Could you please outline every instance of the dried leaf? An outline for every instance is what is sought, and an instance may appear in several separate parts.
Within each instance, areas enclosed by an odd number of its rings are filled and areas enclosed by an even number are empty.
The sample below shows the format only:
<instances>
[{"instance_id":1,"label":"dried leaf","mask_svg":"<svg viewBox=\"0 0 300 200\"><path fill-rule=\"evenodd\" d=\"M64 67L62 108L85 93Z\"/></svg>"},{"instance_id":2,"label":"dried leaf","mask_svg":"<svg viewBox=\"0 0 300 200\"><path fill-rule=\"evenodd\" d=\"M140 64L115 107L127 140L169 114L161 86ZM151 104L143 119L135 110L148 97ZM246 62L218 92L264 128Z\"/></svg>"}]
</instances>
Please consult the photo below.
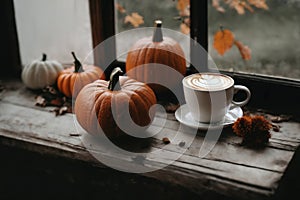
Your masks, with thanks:
<instances>
[{"instance_id":1,"label":"dried leaf","mask_svg":"<svg viewBox=\"0 0 300 200\"><path fill-rule=\"evenodd\" d=\"M70 105L64 105L68 108L66 112L69 113L73 113L72 106Z\"/></svg>"},{"instance_id":2,"label":"dried leaf","mask_svg":"<svg viewBox=\"0 0 300 200\"><path fill-rule=\"evenodd\" d=\"M250 60L251 58L251 50L250 48L239 41L236 40L234 43L238 48L243 59L246 60Z\"/></svg>"},{"instance_id":3,"label":"dried leaf","mask_svg":"<svg viewBox=\"0 0 300 200\"><path fill-rule=\"evenodd\" d=\"M292 118L289 116L282 115L280 116L274 116L270 118L271 121L275 123L277 123L286 122L290 120Z\"/></svg>"},{"instance_id":4,"label":"dried leaf","mask_svg":"<svg viewBox=\"0 0 300 200\"><path fill-rule=\"evenodd\" d=\"M275 124L272 124L272 127L273 131L278 132L280 132L280 126Z\"/></svg>"},{"instance_id":5,"label":"dried leaf","mask_svg":"<svg viewBox=\"0 0 300 200\"><path fill-rule=\"evenodd\" d=\"M170 113L174 113L179 107L180 105L177 103L173 103L169 102L165 105L164 106L164 107L166 111L166 112Z\"/></svg>"},{"instance_id":6,"label":"dried leaf","mask_svg":"<svg viewBox=\"0 0 300 200\"><path fill-rule=\"evenodd\" d=\"M262 9L267 10L269 9L268 5L267 5L265 0L248 0L249 4L253 5L258 8Z\"/></svg>"},{"instance_id":7,"label":"dried leaf","mask_svg":"<svg viewBox=\"0 0 300 200\"><path fill-rule=\"evenodd\" d=\"M179 11L184 11L188 6L189 8L190 2L190 0L178 0L177 5L178 6L176 6Z\"/></svg>"},{"instance_id":8,"label":"dried leaf","mask_svg":"<svg viewBox=\"0 0 300 200\"><path fill-rule=\"evenodd\" d=\"M46 105L56 106L60 107L60 106L64 105L62 104L64 103L62 98L57 98L50 100L50 102Z\"/></svg>"},{"instance_id":9,"label":"dried leaf","mask_svg":"<svg viewBox=\"0 0 300 200\"><path fill-rule=\"evenodd\" d=\"M190 32L190 28L187 24L183 23L180 24L180 29L182 33L188 35Z\"/></svg>"},{"instance_id":10,"label":"dried leaf","mask_svg":"<svg viewBox=\"0 0 300 200\"><path fill-rule=\"evenodd\" d=\"M190 15L190 9L188 8L190 8L189 4L190 6L190 1L188 0L178 0L177 5L177 10L179 11L179 15L185 17L189 17Z\"/></svg>"},{"instance_id":11,"label":"dried leaf","mask_svg":"<svg viewBox=\"0 0 300 200\"><path fill-rule=\"evenodd\" d=\"M190 26L190 17L186 17L183 19L183 23L185 23L189 28Z\"/></svg>"},{"instance_id":12,"label":"dried leaf","mask_svg":"<svg viewBox=\"0 0 300 200\"><path fill-rule=\"evenodd\" d=\"M221 6L220 5L219 1L221 0L212 0L212 6L218 11L222 13L226 12L225 11L225 9Z\"/></svg>"},{"instance_id":13,"label":"dried leaf","mask_svg":"<svg viewBox=\"0 0 300 200\"><path fill-rule=\"evenodd\" d=\"M58 93L57 89L56 89L52 86L46 86L46 87L42 89L43 94L44 93L48 93L53 95L57 95Z\"/></svg>"},{"instance_id":14,"label":"dried leaf","mask_svg":"<svg viewBox=\"0 0 300 200\"><path fill-rule=\"evenodd\" d=\"M51 100L58 98L62 98L63 95L58 91L58 89L52 86L45 86L47 87L43 88L41 93L40 94L42 97L46 99L47 103L50 103Z\"/></svg>"},{"instance_id":15,"label":"dried leaf","mask_svg":"<svg viewBox=\"0 0 300 200\"><path fill-rule=\"evenodd\" d=\"M65 114L66 113L72 113L72 101L71 99L66 97L61 93L58 91L56 87L50 86L46 86L48 87L43 88L40 94L36 97L36 101L35 105L44 107L47 106L53 106L57 107L52 111L55 112L56 116Z\"/></svg>"},{"instance_id":16,"label":"dried leaf","mask_svg":"<svg viewBox=\"0 0 300 200\"><path fill-rule=\"evenodd\" d=\"M56 116L62 115L66 113L67 113L68 109L68 107L66 106L61 106L63 107L56 108L52 111L54 111Z\"/></svg>"},{"instance_id":17,"label":"dried leaf","mask_svg":"<svg viewBox=\"0 0 300 200\"><path fill-rule=\"evenodd\" d=\"M221 7L217 7L216 9L218 12L225 13L225 9L224 8L220 6Z\"/></svg>"},{"instance_id":18,"label":"dried leaf","mask_svg":"<svg viewBox=\"0 0 300 200\"><path fill-rule=\"evenodd\" d=\"M116 3L115 6L117 10L121 13L126 13L126 9L118 3Z\"/></svg>"},{"instance_id":19,"label":"dried leaf","mask_svg":"<svg viewBox=\"0 0 300 200\"><path fill-rule=\"evenodd\" d=\"M72 113L72 107L67 106L63 106L61 107L57 107L51 111L55 113L55 116L58 116L63 115L67 113Z\"/></svg>"},{"instance_id":20,"label":"dried leaf","mask_svg":"<svg viewBox=\"0 0 300 200\"><path fill-rule=\"evenodd\" d=\"M244 7L245 8L252 13L254 12L253 8L248 4L246 2L242 2L242 4Z\"/></svg>"},{"instance_id":21,"label":"dried leaf","mask_svg":"<svg viewBox=\"0 0 300 200\"><path fill-rule=\"evenodd\" d=\"M35 105L38 106L44 107L48 104L47 103L46 99L39 95L39 96L36 97Z\"/></svg>"},{"instance_id":22,"label":"dried leaf","mask_svg":"<svg viewBox=\"0 0 300 200\"><path fill-rule=\"evenodd\" d=\"M231 1L233 2L229 5L232 7L237 11L237 13L241 15L245 13L245 11L244 7L242 3L239 2L241 1Z\"/></svg>"},{"instance_id":23,"label":"dried leaf","mask_svg":"<svg viewBox=\"0 0 300 200\"><path fill-rule=\"evenodd\" d=\"M254 9L251 7L254 6L261 9L267 10L269 9L266 3L266 0L224 0L221 2L223 2L228 5L232 8L234 9L241 15L245 13L245 9L246 9L251 12L254 12ZM224 13L225 11L225 10L220 4L220 0L212 0L212 6L218 11Z\"/></svg>"},{"instance_id":24,"label":"dried leaf","mask_svg":"<svg viewBox=\"0 0 300 200\"><path fill-rule=\"evenodd\" d=\"M124 23L130 23L135 27L139 27L139 25L144 24L144 21L142 16L135 12L133 13L130 14L132 15L127 15L125 18Z\"/></svg>"},{"instance_id":25,"label":"dried leaf","mask_svg":"<svg viewBox=\"0 0 300 200\"><path fill-rule=\"evenodd\" d=\"M217 32L214 36L214 41L213 45L216 50L220 55L224 55L224 53L230 49L234 43L234 35L230 30L226 29L225 29Z\"/></svg>"}]
</instances>

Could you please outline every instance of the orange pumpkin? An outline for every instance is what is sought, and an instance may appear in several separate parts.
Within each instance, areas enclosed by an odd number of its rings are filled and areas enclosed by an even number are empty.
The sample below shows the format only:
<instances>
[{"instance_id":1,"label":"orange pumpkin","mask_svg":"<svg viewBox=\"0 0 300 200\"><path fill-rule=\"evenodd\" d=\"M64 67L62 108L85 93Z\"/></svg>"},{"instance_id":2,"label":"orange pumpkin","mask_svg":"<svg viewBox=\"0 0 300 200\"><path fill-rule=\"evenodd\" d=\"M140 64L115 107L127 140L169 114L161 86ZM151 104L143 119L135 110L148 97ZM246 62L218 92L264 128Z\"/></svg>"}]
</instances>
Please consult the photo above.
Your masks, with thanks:
<instances>
[{"instance_id":1,"label":"orange pumpkin","mask_svg":"<svg viewBox=\"0 0 300 200\"><path fill-rule=\"evenodd\" d=\"M180 74L184 75L186 71L186 61L184 53L180 45L173 39L169 37L163 37L161 27L162 23L159 19L155 21L156 27L152 38L150 37L142 38L136 42L128 53L126 60L126 72L128 76L142 82L148 83L152 80L163 80L168 83L164 85L178 86L181 82L178 77L170 77L170 74L168 70L159 70L159 64L165 65L173 69L177 70ZM155 84L148 84L157 94L165 92L165 87Z\"/></svg>"},{"instance_id":2,"label":"orange pumpkin","mask_svg":"<svg viewBox=\"0 0 300 200\"><path fill-rule=\"evenodd\" d=\"M65 69L59 73L57 81L57 86L60 92L62 92L65 96L70 97L76 98L76 97L81 89L86 85L96 80L101 79L105 79L105 75L102 70L98 67L93 65L86 65L82 66L81 62L77 59L74 52L72 52L73 57L75 61L74 62L74 66Z\"/></svg>"},{"instance_id":3,"label":"orange pumpkin","mask_svg":"<svg viewBox=\"0 0 300 200\"><path fill-rule=\"evenodd\" d=\"M154 92L145 84L137 81L126 76L120 76L122 72L120 68L115 68L112 72L109 81L99 80L87 85L82 89L77 97L74 110L78 123L89 133L95 135L103 135L103 133L110 138L114 138L124 134L124 131L121 130L118 125L122 123L126 125L129 129L133 130L137 125L143 129L151 122L151 118L149 115L149 110L156 102L156 98ZM130 116L127 115L129 111ZM152 113L153 114L153 109L151 109ZM127 120L129 116L130 120Z\"/></svg>"}]
</instances>

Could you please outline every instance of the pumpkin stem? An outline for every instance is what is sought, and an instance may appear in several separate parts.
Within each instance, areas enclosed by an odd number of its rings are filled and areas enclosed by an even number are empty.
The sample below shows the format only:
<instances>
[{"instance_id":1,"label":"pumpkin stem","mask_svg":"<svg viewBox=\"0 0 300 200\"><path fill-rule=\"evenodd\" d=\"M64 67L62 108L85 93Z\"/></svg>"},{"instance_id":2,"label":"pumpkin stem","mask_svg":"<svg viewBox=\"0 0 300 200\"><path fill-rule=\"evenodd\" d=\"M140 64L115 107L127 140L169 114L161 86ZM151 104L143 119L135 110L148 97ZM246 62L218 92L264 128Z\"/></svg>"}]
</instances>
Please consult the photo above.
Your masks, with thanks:
<instances>
[{"instance_id":1,"label":"pumpkin stem","mask_svg":"<svg viewBox=\"0 0 300 200\"><path fill-rule=\"evenodd\" d=\"M84 72L81 62L78 60L74 52L71 52L73 56L74 60L74 64L75 68L74 72L77 73Z\"/></svg>"},{"instance_id":2,"label":"pumpkin stem","mask_svg":"<svg viewBox=\"0 0 300 200\"><path fill-rule=\"evenodd\" d=\"M121 87L119 81L119 76L123 74L123 70L122 72L121 68L117 67L111 72L110 79L108 89L112 91L122 90L121 89Z\"/></svg>"},{"instance_id":3,"label":"pumpkin stem","mask_svg":"<svg viewBox=\"0 0 300 200\"><path fill-rule=\"evenodd\" d=\"M153 37L152 41L155 42L162 42L163 40L162 30L161 29L162 25L162 21L160 20L155 20L155 27L153 35Z\"/></svg>"},{"instance_id":4,"label":"pumpkin stem","mask_svg":"<svg viewBox=\"0 0 300 200\"><path fill-rule=\"evenodd\" d=\"M44 52L42 55L42 59L43 63L45 60L46 62L47 56Z\"/></svg>"},{"instance_id":5,"label":"pumpkin stem","mask_svg":"<svg viewBox=\"0 0 300 200\"><path fill-rule=\"evenodd\" d=\"M222 32L224 32L224 27L221 23L219 27Z\"/></svg>"}]
</instances>

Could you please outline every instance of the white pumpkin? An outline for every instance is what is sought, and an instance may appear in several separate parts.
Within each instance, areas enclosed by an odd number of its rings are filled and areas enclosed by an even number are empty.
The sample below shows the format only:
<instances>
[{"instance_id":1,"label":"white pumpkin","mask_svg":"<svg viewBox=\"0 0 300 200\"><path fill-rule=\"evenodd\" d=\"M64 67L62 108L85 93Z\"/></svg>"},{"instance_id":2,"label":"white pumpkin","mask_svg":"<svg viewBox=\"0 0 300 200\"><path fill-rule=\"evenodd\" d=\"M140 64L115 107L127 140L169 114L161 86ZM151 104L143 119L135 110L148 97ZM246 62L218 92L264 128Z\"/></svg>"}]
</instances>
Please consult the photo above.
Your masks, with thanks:
<instances>
[{"instance_id":1,"label":"white pumpkin","mask_svg":"<svg viewBox=\"0 0 300 200\"><path fill-rule=\"evenodd\" d=\"M43 56L42 60L35 60L23 68L21 76L23 82L28 88L35 89L41 89L49 85L53 85L56 82L59 72L63 70L63 65L58 62L54 60L46 60L46 54L43 54Z\"/></svg>"}]
</instances>

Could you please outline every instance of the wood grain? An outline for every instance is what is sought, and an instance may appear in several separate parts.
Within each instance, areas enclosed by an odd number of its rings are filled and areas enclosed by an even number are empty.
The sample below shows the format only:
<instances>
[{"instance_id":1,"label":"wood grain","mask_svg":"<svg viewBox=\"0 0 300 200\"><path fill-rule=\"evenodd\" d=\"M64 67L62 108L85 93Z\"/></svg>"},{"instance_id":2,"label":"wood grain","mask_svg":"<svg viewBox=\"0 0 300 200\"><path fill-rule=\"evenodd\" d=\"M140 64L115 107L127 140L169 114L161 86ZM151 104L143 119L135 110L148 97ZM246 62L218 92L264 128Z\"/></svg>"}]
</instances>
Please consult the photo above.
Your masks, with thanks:
<instances>
[{"instance_id":1,"label":"wood grain","mask_svg":"<svg viewBox=\"0 0 300 200\"><path fill-rule=\"evenodd\" d=\"M212 150L203 158L199 158L199 150L205 138L205 132L198 131L195 138L193 134L194 131L188 128L182 128L175 118L173 114L168 113L166 119L162 113L157 113L152 128L160 131L147 141L140 142L125 139L118 143L122 148L137 152L144 152L145 157L139 163L152 169L168 165L160 170L141 174L143 176L152 177L161 181L177 184L200 195L205 191L209 191L241 199L264 199L273 196L287 167L300 143L300 138L299 134L300 124L292 121L280 123L280 132L272 132L272 137L265 149L251 149L240 145L241 139L232 133L231 127L224 129L218 141ZM69 114L55 117L55 114L46 109L34 105L34 99L35 93L28 91L25 87L7 89L0 94L0 144L20 148L32 151L86 162L101 168L109 168L96 159L94 155L100 155L105 159L121 161L129 166L136 165L137 160L130 156L125 156L106 148L105 146L98 147L94 145L94 139L87 134L84 130L77 125L75 115ZM171 143L167 145L162 142L163 137L169 138ZM174 162L170 162L172 158L177 158ZM163 127L160 122L165 120ZM178 145L184 141L184 145Z\"/></svg>"}]
</instances>

